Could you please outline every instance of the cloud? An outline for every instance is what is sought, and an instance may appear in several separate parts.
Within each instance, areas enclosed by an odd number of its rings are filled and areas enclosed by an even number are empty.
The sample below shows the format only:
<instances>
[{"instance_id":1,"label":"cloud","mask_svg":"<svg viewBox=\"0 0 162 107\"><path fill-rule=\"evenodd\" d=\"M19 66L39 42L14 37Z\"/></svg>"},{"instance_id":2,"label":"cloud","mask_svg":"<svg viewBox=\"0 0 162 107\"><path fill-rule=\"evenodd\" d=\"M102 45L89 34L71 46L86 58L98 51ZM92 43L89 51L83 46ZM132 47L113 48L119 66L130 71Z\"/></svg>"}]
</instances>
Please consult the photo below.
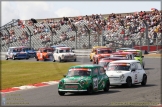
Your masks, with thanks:
<instances>
[{"instance_id":1,"label":"cloud","mask_svg":"<svg viewBox=\"0 0 162 107\"><path fill-rule=\"evenodd\" d=\"M73 9L68 7L64 7L62 8L57 10L55 13L58 17L66 17L79 16L81 15L81 13L75 9Z\"/></svg>"},{"instance_id":2,"label":"cloud","mask_svg":"<svg viewBox=\"0 0 162 107\"><path fill-rule=\"evenodd\" d=\"M2 25L7 23L11 21L13 19L29 20L29 19L33 18L38 19L53 18L58 17L54 12L54 3L52 4L48 2L2 2L2 21L1 19Z\"/></svg>"}]
</instances>

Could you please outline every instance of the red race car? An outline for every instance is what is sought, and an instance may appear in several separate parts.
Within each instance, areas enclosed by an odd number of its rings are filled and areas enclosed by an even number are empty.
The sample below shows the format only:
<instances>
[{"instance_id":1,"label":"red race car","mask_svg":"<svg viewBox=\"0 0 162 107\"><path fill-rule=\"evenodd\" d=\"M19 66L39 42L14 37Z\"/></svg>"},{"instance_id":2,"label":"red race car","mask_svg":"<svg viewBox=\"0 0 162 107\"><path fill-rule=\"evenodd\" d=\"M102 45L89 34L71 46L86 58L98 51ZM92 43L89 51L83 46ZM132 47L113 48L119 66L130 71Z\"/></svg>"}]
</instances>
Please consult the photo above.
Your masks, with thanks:
<instances>
[{"instance_id":1,"label":"red race car","mask_svg":"<svg viewBox=\"0 0 162 107\"><path fill-rule=\"evenodd\" d=\"M112 55L112 50L109 48L98 48L100 49L96 49L95 54L93 58L93 64L99 64L97 63L101 60L100 59L108 57L110 57L111 53Z\"/></svg>"}]
</instances>

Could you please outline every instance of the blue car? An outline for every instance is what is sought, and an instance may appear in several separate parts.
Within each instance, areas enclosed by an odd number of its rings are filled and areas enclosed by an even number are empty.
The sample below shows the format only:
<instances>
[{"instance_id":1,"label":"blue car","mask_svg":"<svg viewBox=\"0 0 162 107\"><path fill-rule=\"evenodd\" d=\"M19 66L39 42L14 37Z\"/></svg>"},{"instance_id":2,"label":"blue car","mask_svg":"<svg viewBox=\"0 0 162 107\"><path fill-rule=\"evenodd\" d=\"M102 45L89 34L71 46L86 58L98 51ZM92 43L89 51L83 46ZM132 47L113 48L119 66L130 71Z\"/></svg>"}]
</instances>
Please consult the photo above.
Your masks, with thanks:
<instances>
[{"instance_id":1,"label":"blue car","mask_svg":"<svg viewBox=\"0 0 162 107\"><path fill-rule=\"evenodd\" d=\"M7 52L5 56L6 60L11 59L15 60L16 59L29 59L29 56L27 52L23 52L21 48L19 47L9 47Z\"/></svg>"},{"instance_id":2,"label":"blue car","mask_svg":"<svg viewBox=\"0 0 162 107\"><path fill-rule=\"evenodd\" d=\"M22 51L27 53L28 54L30 58L35 58L36 56L36 51L32 48L26 46L22 46L19 48L22 48Z\"/></svg>"}]
</instances>

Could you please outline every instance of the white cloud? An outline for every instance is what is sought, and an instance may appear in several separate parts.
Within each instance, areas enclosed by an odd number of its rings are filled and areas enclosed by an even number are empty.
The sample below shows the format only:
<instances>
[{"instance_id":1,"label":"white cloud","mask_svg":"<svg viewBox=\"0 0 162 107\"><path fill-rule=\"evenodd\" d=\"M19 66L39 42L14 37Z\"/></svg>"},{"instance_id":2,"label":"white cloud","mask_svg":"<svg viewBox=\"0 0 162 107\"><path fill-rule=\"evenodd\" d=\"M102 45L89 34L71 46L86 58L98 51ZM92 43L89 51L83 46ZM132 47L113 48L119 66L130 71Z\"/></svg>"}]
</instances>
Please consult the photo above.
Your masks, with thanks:
<instances>
[{"instance_id":1,"label":"white cloud","mask_svg":"<svg viewBox=\"0 0 162 107\"><path fill-rule=\"evenodd\" d=\"M51 4L48 2L11 2L13 3L9 2L2 2L2 25L7 23L13 19L18 19L27 20L32 18L39 19L51 18L58 17L54 12L54 8L53 4Z\"/></svg>"},{"instance_id":2,"label":"white cloud","mask_svg":"<svg viewBox=\"0 0 162 107\"><path fill-rule=\"evenodd\" d=\"M80 16L82 14L80 12L75 9L69 8L70 7L66 7L59 9L54 13L59 17L65 17L76 16Z\"/></svg>"}]
</instances>

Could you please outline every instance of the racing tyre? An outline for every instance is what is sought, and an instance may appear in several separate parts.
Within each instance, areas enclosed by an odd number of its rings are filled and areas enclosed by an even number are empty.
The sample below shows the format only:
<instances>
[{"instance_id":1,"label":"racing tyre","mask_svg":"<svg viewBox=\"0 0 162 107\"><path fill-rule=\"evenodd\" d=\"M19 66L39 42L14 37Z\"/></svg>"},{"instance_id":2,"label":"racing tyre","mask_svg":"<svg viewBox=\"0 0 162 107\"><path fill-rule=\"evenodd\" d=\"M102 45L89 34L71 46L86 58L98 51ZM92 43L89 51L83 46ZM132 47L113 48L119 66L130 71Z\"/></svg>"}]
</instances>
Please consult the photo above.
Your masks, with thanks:
<instances>
[{"instance_id":1,"label":"racing tyre","mask_svg":"<svg viewBox=\"0 0 162 107\"><path fill-rule=\"evenodd\" d=\"M130 88L132 85L132 80L129 76L126 81L126 87Z\"/></svg>"},{"instance_id":2,"label":"racing tyre","mask_svg":"<svg viewBox=\"0 0 162 107\"><path fill-rule=\"evenodd\" d=\"M97 58L96 64L98 64L98 60Z\"/></svg>"},{"instance_id":3,"label":"racing tyre","mask_svg":"<svg viewBox=\"0 0 162 107\"><path fill-rule=\"evenodd\" d=\"M74 59L74 62L76 62L76 59Z\"/></svg>"},{"instance_id":4,"label":"racing tyre","mask_svg":"<svg viewBox=\"0 0 162 107\"><path fill-rule=\"evenodd\" d=\"M91 56L90 58L90 62L92 62Z\"/></svg>"},{"instance_id":5,"label":"racing tyre","mask_svg":"<svg viewBox=\"0 0 162 107\"><path fill-rule=\"evenodd\" d=\"M52 61L55 62L56 60L54 58L54 56Z\"/></svg>"},{"instance_id":6,"label":"racing tyre","mask_svg":"<svg viewBox=\"0 0 162 107\"><path fill-rule=\"evenodd\" d=\"M15 60L15 56L13 56L12 59Z\"/></svg>"},{"instance_id":7,"label":"racing tyre","mask_svg":"<svg viewBox=\"0 0 162 107\"><path fill-rule=\"evenodd\" d=\"M60 96L64 96L65 94L65 92L58 91L58 93Z\"/></svg>"},{"instance_id":8,"label":"racing tyre","mask_svg":"<svg viewBox=\"0 0 162 107\"><path fill-rule=\"evenodd\" d=\"M61 58L59 56L59 62L61 62Z\"/></svg>"},{"instance_id":9,"label":"racing tyre","mask_svg":"<svg viewBox=\"0 0 162 107\"><path fill-rule=\"evenodd\" d=\"M147 76L145 75L144 74L143 79L141 83L142 86L145 86L147 82Z\"/></svg>"},{"instance_id":10,"label":"racing tyre","mask_svg":"<svg viewBox=\"0 0 162 107\"><path fill-rule=\"evenodd\" d=\"M45 57L43 55L43 61L46 61Z\"/></svg>"},{"instance_id":11,"label":"racing tyre","mask_svg":"<svg viewBox=\"0 0 162 107\"><path fill-rule=\"evenodd\" d=\"M110 84L107 80L107 84L106 82L104 90L106 92L108 92L110 87Z\"/></svg>"},{"instance_id":12,"label":"racing tyre","mask_svg":"<svg viewBox=\"0 0 162 107\"><path fill-rule=\"evenodd\" d=\"M40 61L39 60L37 56L35 57L36 61Z\"/></svg>"},{"instance_id":13,"label":"racing tyre","mask_svg":"<svg viewBox=\"0 0 162 107\"><path fill-rule=\"evenodd\" d=\"M7 55L5 59L8 60L8 56Z\"/></svg>"},{"instance_id":14,"label":"racing tyre","mask_svg":"<svg viewBox=\"0 0 162 107\"><path fill-rule=\"evenodd\" d=\"M93 64L97 64L95 62L95 59L93 59Z\"/></svg>"},{"instance_id":15,"label":"racing tyre","mask_svg":"<svg viewBox=\"0 0 162 107\"><path fill-rule=\"evenodd\" d=\"M91 95L93 92L93 87L91 83L90 85L87 89L87 94Z\"/></svg>"}]
</instances>

